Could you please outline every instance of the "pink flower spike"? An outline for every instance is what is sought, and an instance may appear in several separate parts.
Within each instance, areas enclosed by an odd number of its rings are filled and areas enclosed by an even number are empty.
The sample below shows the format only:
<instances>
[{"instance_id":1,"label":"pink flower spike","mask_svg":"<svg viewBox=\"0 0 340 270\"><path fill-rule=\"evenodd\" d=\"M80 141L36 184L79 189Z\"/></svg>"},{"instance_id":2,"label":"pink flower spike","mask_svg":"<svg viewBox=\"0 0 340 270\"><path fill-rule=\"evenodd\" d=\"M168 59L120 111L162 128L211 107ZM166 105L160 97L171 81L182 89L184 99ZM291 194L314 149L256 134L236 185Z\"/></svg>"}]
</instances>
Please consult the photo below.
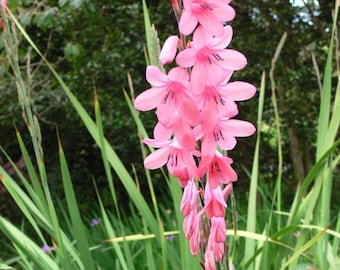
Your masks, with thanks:
<instances>
[{"instance_id":1,"label":"pink flower spike","mask_svg":"<svg viewBox=\"0 0 340 270\"><path fill-rule=\"evenodd\" d=\"M177 48L178 46L179 40L178 36L174 36L176 35L168 37L164 44L160 53L159 60L162 65L166 65L172 62L174 59L176 55Z\"/></svg>"}]
</instances>

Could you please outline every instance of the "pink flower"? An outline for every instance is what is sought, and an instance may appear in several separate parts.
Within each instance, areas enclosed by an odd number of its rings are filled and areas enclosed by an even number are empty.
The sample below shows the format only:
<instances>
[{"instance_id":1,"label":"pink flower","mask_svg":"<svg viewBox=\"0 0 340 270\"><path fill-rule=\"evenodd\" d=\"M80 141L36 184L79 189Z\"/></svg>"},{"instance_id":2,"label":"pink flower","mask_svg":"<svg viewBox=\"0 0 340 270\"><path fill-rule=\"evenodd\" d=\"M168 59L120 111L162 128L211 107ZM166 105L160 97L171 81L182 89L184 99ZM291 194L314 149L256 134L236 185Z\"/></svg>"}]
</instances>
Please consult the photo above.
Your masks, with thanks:
<instances>
[{"instance_id":1,"label":"pink flower","mask_svg":"<svg viewBox=\"0 0 340 270\"><path fill-rule=\"evenodd\" d=\"M226 236L226 226L225 221L223 217L212 217L211 220L211 225L210 232L208 240L208 245L209 249L211 249L215 259L218 261L222 261L223 256L224 252L224 243Z\"/></svg>"},{"instance_id":2,"label":"pink flower","mask_svg":"<svg viewBox=\"0 0 340 270\"><path fill-rule=\"evenodd\" d=\"M223 150L232 150L235 146L237 142L235 137L246 137L252 135L256 130L254 126L250 123L245 121L233 119L223 118L219 118L217 123L212 131L204 135L204 131L201 126L196 127L194 131L196 138L202 137L201 150L201 158L203 161L201 168L204 168L210 160L212 160L216 150L216 147L219 146Z\"/></svg>"},{"instance_id":3,"label":"pink flower","mask_svg":"<svg viewBox=\"0 0 340 270\"><path fill-rule=\"evenodd\" d=\"M192 234L189 240L190 250L192 255L195 256L197 255L199 249L200 241L200 225L201 215L197 214L196 219L192 230Z\"/></svg>"},{"instance_id":4,"label":"pink flower","mask_svg":"<svg viewBox=\"0 0 340 270\"><path fill-rule=\"evenodd\" d=\"M194 231L193 229L196 225L197 227L197 210L195 207L193 210L188 213L189 214L185 216L183 223L183 231L186 238L189 239L193 236Z\"/></svg>"},{"instance_id":5,"label":"pink flower","mask_svg":"<svg viewBox=\"0 0 340 270\"><path fill-rule=\"evenodd\" d=\"M220 117L226 117L230 118L238 114L238 110L237 105L234 101L240 101L248 99L252 97L256 92L256 88L252 85L248 83L239 81L234 82L226 83L215 85L206 85L204 90L201 95L196 98L198 106L201 111L201 128L207 133L215 128L217 122Z\"/></svg>"},{"instance_id":6,"label":"pink flower","mask_svg":"<svg viewBox=\"0 0 340 270\"><path fill-rule=\"evenodd\" d=\"M225 49L229 44L232 38L232 30L231 26L225 26L223 29L223 35L219 37L213 36L202 27L198 27L193 36L193 40L190 44L190 46L178 54L176 58L177 64L185 68L192 67L191 82L191 90L197 95L202 94L207 82L214 85L224 82L226 77L230 78L233 71L241 69L248 63L244 55L235 50L229 49Z\"/></svg>"},{"instance_id":7,"label":"pink flower","mask_svg":"<svg viewBox=\"0 0 340 270\"><path fill-rule=\"evenodd\" d=\"M154 86L138 95L134 102L135 108L142 111L145 111L153 109L157 107L157 114L160 122L167 128L171 128L174 123L178 123L178 118L179 118L189 125L195 125L200 121L200 117L198 109L192 99L188 88L189 74L185 69L178 67L171 69L167 75L160 71L158 67L152 66L148 66L146 73L147 81Z\"/></svg>"},{"instance_id":8,"label":"pink flower","mask_svg":"<svg viewBox=\"0 0 340 270\"><path fill-rule=\"evenodd\" d=\"M209 220L213 217L224 217L225 215L225 209L227 205L226 204L221 188L219 186L215 187L217 188L211 189L209 185L206 185L205 188L204 199L204 203L206 211L206 215Z\"/></svg>"},{"instance_id":9,"label":"pink flower","mask_svg":"<svg viewBox=\"0 0 340 270\"><path fill-rule=\"evenodd\" d=\"M205 253L205 265L204 263L205 268L203 269L208 270L216 270L216 266L215 261L213 250L208 245L208 248Z\"/></svg>"},{"instance_id":10,"label":"pink flower","mask_svg":"<svg viewBox=\"0 0 340 270\"><path fill-rule=\"evenodd\" d=\"M196 255L199 249L200 239L200 231L201 217L204 211L203 208L201 211L197 212L197 208L195 207L187 214L186 214L184 219L183 226L183 231L186 238L189 239L190 247L191 254L194 256Z\"/></svg>"},{"instance_id":11,"label":"pink flower","mask_svg":"<svg viewBox=\"0 0 340 270\"><path fill-rule=\"evenodd\" d=\"M164 65L166 65L172 62L174 59L175 58L178 45L179 41L180 41L178 37L174 35L175 36L172 36L168 37L164 44L160 53L159 59L161 64Z\"/></svg>"},{"instance_id":12,"label":"pink flower","mask_svg":"<svg viewBox=\"0 0 340 270\"><path fill-rule=\"evenodd\" d=\"M192 211L195 207L196 209L197 198L198 192L195 184L193 180L189 180L184 189L184 191L181 202L180 208L184 216L187 216L191 210Z\"/></svg>"},{"instance_id":13,"label":"pink flower","mask_svg":"<svg viewBox=\"0 0 340 270\"><path fill-rule=\"evenodd\" d=\"M218 217L213 217L211 220L211 228L210 233L212 237L212 240L217 243L222 243L225 241L226 235L226 224L224 218Z\"/></svg>"},{"instance_id":14,"label":"pink flower","mask_svg":"<svg viewBox=\"0 0 340 270\"><path fill-rule=\"evenodd\" d=\"M160 142L156 140L148 139L144 139L144 143L154 147L159 148L147 156L144 162L144 166L149 169L156 169L161 167L166 164L169 172L174 176L180 178L180 182L185 185L187 181L193 177L198 177L198 171L193 155L199 155L199 152L195 150L190 151L186 149L181 147L175 139L170 140L172 141Z\"/></svg>"},{"instance_id":15,"label":"pink flower","mask_svg":"<svg viewBox=\"0 0 340 270\"><path fill-rule=\"evenodd\" d=\"M189 149L194 149L196 142L190 126L198 125L200 118L200 114L198 109L191 97L188 87L189 75L185 69L178 67L171 69L167 75L160 71L158 67L153 66L149 66L146 71L147 79L154 87L147 90L138 95L134 103L135 108L142 111L149 110L157 107L157 111L156 111L159 122L169 131L173 131L181 144Z\"/></svg>"},{"instance_id":16,"label":"pink flower","mask_svg":"<svg viewBox=\"0 0 340 270\"><path fill-rule=\"evenodd\" d=\"M212 189L216 188L219 184L227 184L231 182L233 182L237 180L237 175L236 173L231 166L232 162L233 162L231 158L227 157L225 157L220 153L217 150L212 160L202 159L199 166L200 172L200 174L202 174L202 169L204 173L205 171L208 166L208 171L207 175L208 183Z\"/></svg>"},{"instance_id":17,"label":"pink flower","mask_svg":"<svg viewBox=\"0 0 340 270\"><path fill-rule=\"evenodd\" d=\"M205 1L201 0L183 0L184 8L182 15L179 22L179 28L180 32L184 35L188 35L192 33L198 23L207 31L214 35L218 36L222 35L223 29L223 22L231 21L235 16L235 11L229 4L232 0L209 0Z\"/></svg>"}]
</instances>

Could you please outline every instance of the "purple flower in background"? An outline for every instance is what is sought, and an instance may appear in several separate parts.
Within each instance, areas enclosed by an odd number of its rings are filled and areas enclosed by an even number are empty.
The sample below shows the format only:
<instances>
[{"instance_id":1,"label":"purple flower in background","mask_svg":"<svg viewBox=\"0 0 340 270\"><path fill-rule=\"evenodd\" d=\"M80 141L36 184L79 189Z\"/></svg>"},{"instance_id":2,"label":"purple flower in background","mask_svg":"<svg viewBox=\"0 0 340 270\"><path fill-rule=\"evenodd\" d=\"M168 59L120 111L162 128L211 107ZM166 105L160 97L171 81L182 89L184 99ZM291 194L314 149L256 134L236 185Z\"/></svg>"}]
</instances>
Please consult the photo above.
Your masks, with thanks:
<instances>
[{"instance_id":1,"label":"purple flower in background","mask_svg":"<svg viewBox=\"0 0 340 270\"><path fill-rule=\"evenodd\" d=\"M41 248L42 251L46 253L49 252L56 250L55 249L55 247L53 246L49 246L44 244Z\"/></svg>"},{"instance_id":2,"label":"purple flower in background","mask_svg":"<svg viewBox=\"0 0 340 270\"><path fill-rule=\"evenodd\" d=\"M90 224L92 227L99 225L100 221L101 220L95 218L93 219L92 220Z\"/></svg>"},{"instance_id":3,"label":"purple flower in background","mask_svg":"<svg viewBox=\"0 0 340 270\"><path fill-rule=\"evenodd\" d=\"M169 235L165 236L165 238L167 241L171 241L174 240L175 236L176 235Z\"/></svg>"}]
</instances>

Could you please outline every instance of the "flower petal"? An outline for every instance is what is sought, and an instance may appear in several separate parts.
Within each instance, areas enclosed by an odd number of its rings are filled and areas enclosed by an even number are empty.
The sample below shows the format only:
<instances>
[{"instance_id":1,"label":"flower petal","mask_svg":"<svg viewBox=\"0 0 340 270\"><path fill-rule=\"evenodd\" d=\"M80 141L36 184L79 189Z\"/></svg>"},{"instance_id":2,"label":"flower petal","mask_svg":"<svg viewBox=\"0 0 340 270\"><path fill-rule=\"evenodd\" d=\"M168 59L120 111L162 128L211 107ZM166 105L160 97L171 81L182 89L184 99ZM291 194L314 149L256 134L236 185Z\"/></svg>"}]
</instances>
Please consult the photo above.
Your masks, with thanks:
<instances>
[{"instance_id":1,"label":"flower petal","mask_svg":"<svg viewBox=\"0 0 340 270\"><path fill-rule=\"evenodd\" d=\"M223 130L226 131L236 137L247 137L253 134L256 130L254 126L254 125L249 122L235 119L228 119L223 125Z\"/></svg>"},{"instance_id":2,"label":"flower petal","mask_svg":"<svg viewBox=\"0 0 340 270\"><path fill-rule=\"evenodd\" d=\"M200 61L199 61L193 66L191 76L191 88L192 92L196 95L200 95L203 91L206 85L206 84L208 77L207 71L206 69L206 65Z\"/></svg>"},{"instance_id":3,"label":"flower petal","mask_svg":"<svg viewBox=\"0 0 340 270\"><path fill-rule=\"evenodd\" d=\"M173 132L173 130L171 129L165 128L162 124L158 122L155 127L153 131L154 137L157 140L161 141L165 141L169 139Z\"/></svg>"},{"instance_id":4,"label":"flower petal","mask_svg":"<svg viewBox=\"0 0 340 270\"><path fill-rule=\"evenodd\" d=\"M161 167L167 163L169 155L169 149L168 147L165 147L158 149L147 156L144 161L144 166L149 169L156 169Z\"/></svg>"},{"instance_id":5,"label":"flower petal","mask_svg":"<svg viewBox=\"0 0 340 270\"><path fill-rule=\"evenodd\" d=\"M183 148L189 150L194 150L196 145L195 137L194 136L192 130L187 124L183 123L183 121L179 120L173 124L173 128L176 138L181 146Z\"/></svg>"},{"instance_id":6,"label":"flower petal","mask_svg":"<svg viewBox=\"0 0 340 270\"><path fill-rule=\"evenodd\" d=\"M187 48L179 53L176 58L176 63L181 66L185 68L191 67L195 64L197 56L197 50L196 50L193 48Z\"/></svg>"},{"instance_id":7,"label":"flower petal","mask_svg":"<svg viewBox=\"0 0 340 270\"><path fill-rule=\"evenodd\" d=\"M170 81L174 81L179 82L182 84L188 82L189 80L189 75L188 71L184 68L180 67L174 67L176 68L172 68L168 73L168 77Z\"/></svg>"},{"instance_id":8,"label":"flower petal","mask_svg":"<svg viewBox=\"0 0 340 270\"><path fill-rule=\"evenodd\" d=\"M188 35L192 33L196 26L198 22L197 17L192 13L191 9L187 9L185 8L182 13L179 23L179 29L180 33L187 36Z\"/></svg>"},{"instance_id":9,"label":"flower petal","mask_svg":"<svg viewBox=\"0 0 340 270\"><path fill-rule=\"evenodd\" d=\"M146 72L146 78L149 83L153 86L158 87L164 86L168 81L167 75L162 72L158 67L154 66L148 66Z\"/></svg>"},{"instance_id":10,"label":"flower petal","mask_svg":"<svg viewBox=\"0 0 340 270\"><path fill-rule=\"evenodd\" d=\"M165 96L166 91L162 88L151 88L147 90L146 90L137 96L134 102L134 107L138 110L142 111L146 111L151 110L158 106L161 103Z\"/></svg>"},{"instance_id":11,"label":"flower petal","mask_svg":"<svg viewBox=\"0 0 340 270\"><path fill-rule=\"evenodd\" d=\"M197 14L197 18L201 25L207 31L213 35L218 36L224 35L223 34L223 25L219 19L208 9L204 8L201 8L205 11L202 11Z\"/></svg>"},{"instance_id":12,"label":"flower petal","mask_svg":"<svg viewBox=\"0 0 340 270\"><path fill-rule=\"evenodd\" d=\"M222 50L226 48L230 43L232 39L233 35L233 30L231 26L229 25L228 25L224 27L223 35L220 37L215 37L212 42L210 46L217 50Z\"/></svg>"},{"instance_id":13,"label":"flower petal","mask_svg":"<svg viewBox=\"0 0 340 270\"><path fill-rule=\"evenodd\" d=\"M247 59L246 58L243 54L238 51L231 49L226 49L217 53L222 60L223 58L223 61L215 61L216 63L225 69L232 70L239 70L245 67L247 63Z\"/></svg>"},{"instance_id":14,"label":"flower petal","mask_svg":"<svg viewBox=\"0 0 340 270\"><path fill-rule=\"evenodd\" d=\"M220 20L224 22L228 22L234 19L236 15L236 13L234 9L229 5L227 5L224 3L220 3L219 2L218 7L214 7L212 11L215 16ZM218 1L221 2L223 1Z\"/></svg>"},{"instance_id":15,"label":"flower petal","mask_svg":"<svg viewBox=\"0 0 340 270\"><path fill-rule=\"evenodd\" d=\"M184 92L183 94L175 96L175 100L176 106L177 109L179 114L184 121L190 125L193 126L198 124L200 120L200 113L196 105L192 99L187 95Z\"/></svg>"},{"instance_id":16,"label":"flower petal","mask_svg":"<svg viewBox=\"0 0 340 270\"><path fill-rule=\"evenodd\" d=\"M249 99L256 93L256 89L255 86L249 83L240 81L236 81L226 84L227 85L220 87L226 92L223 92L223 96L228 99L236 101L241 101Z\"/></svg>"}]
</instances>

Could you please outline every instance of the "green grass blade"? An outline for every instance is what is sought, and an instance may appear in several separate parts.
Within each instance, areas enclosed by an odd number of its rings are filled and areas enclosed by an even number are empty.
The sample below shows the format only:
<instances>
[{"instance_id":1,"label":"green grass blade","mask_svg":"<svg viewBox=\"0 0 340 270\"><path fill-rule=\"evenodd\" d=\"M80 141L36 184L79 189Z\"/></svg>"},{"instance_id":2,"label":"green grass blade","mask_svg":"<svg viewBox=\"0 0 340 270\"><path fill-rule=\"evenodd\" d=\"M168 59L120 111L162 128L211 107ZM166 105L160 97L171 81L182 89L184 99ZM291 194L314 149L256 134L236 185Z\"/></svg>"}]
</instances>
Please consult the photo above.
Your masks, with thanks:
<instances>
[{"instance_id":1,"label":"green grass blade","mask_svg":"<svg viewBox=\"0 0 340 270\"><path fill-rule=\"evenodd\" d=\"M102 201L98 191L96 187L96 191L100 208L101 214L107 235L110 239L115 237L115 232L111 224L107 214L102 203ZM115 251L121 266L123 270L134 269L131 257L127 259L130 260L130 263L127 263L122 251L119 245L119 243L115 242L111 242L112 247ZM124 243L126 244L125 240Z\"/></svg>"},{"instance_id":2,"label":"green grass blade","mask_svg":"<svg viewBox=\"0 0 340 270\"><path fill-rule=\"evenodd\" d=\"M297 224L302 218L306 208L306 204L302 204L301 201L302 198L305 197L307 192L314 180L321 172L324 167L325 163L331 155L337 148L340 144L340 138L330 147L316 163L312 166L302 184L298 189L294 198L290 212L290 215L287 222L287 225ZM314 204L317 202L311 202Z\"/></svg>"},{"instance_id":3,"label":"green grass blade","mask_svg":"<svg viewBox=\"0 0 340 270\"><path fill-rule=\"evenodd\" d=\"M329 143L327 139L327 134L330 116L331 100L332 78L332 72L333 52L335 35L335 31L337 24L338 9L338 5L335 6L335 11L333 19L333 24L330 42L328 52L326 65L323 79L323 83L320 106L318 123L317 130L317 142L316 161L323 155L325 150L328 148L327 145Z\"/></svg>"},{"instance_id":4,"label":"green grass blade","mask_svg":"<svg viewBox=\"0 0 340 270\"><path fill-rule=\"evenodd\" d=\"M340 237L336 238L334 238L332 246L333 253L334 255L338 254L339 249L340 245ZM336 232L340 232L340 211L339 211L336 225L335 230Z\"/></svg>"},{"instance_id":5,"label":"green grass blade","mask_svg":"<svg viewBox=\"0 0 340 270\"><path fill-rule=\"evenodd\" d=\"M276 203L277 211L281 212L281 205L282 201L281 194L282 177L283 167L282 141L281 134L281 122L279 112L278 104L276 96L276 85L274 77L275 67L284 45L287 38L287 33L285 32L282 36L278 45L275 51L274 56L271 62L271 67L269 75L271 83L272 98L272 104L274 109L275 121L275 126L277 138L277 157L278 161L277 172L277 176L275 184L275 191L273 199L274 201L276 196ZM281 229L281 218L282 217L278 216L277 225L278 223L278 229Z\"/></svg>"},{"instance_id":6,"label":"green grass blade","mask_svg":"<svg viewBox=\"0 0 340 270\"><path fill-rule=\"evenodd\" d=\"M296 250L294 250L294 252L292 256L288 259L286 263L282 265L280 269L283 270L285 269L292 264L294 264L297 259L301 256L301 254L307 250L321 238L319 237L322 237L326 231L326 229L323 229L325 230L319 232L302 246Z\"/></svg>"},{"instance_id":7,"label":"green grass blade","mask_svg":"<svg viewBox=\"0 0 340 270\"><path fill-rule=\"evenodd\" d=\"M16 182L13 178L9 176L5 170L0 166L0 180L16 203L16 204L20 209L33 227L40 239L44 242L44 238L40 230L37 222L42 223L48 224L48 221L31 200Z\"/></svg>"},{"instance_id":8,"label":"green grass blade","mask_svg":"<svg viewBox=\"0 0 340 270\"><path fill-rule=\"evenodd\" d=\"M262 116L264 100L265 86L265 72L262 75L260 91L258 112L257 125L258 129L257 130L257 137L254 155L252 171L251 175L250 190L248 199L247 226L247 231L255 233L256 229L256 201L258 181L259 167L260 137L260 128L262 124ZM253 256L255 249L255 242L252 238L247 238L245 244L244 258L244 262L247 262ZM253 268L252 263L248 267Z\"/></svg>"},{"instance_id":9,"label":"green grass blade","mask_svg":"<svg viewBox=\"0 0 340 270\"><path fill-rule=\"evenodd\" d=\"M40 202L40 209L46 213L47 215L47 205L46 201L45 196L41 187L41 183L37 175L30 157L28 153L27 149L22 139L20 132L16 128L16 134L19 145L23 158L24 159L27 172L28 172L29 178L31 180L33 188Z\"/></svg>"},{"instance_id":10,"label":"green grass blade","mask_svg":"<svg viewBox=\"0 0 340 270\"><path fill-rule=\"evenodd\" d=\"M67 203L69 213L71 220L73 230L72 234L75 238L78 249L83 262L87 269L95 269L94 263L91 254L89 250L90 247L88 242L87 235L85 229L79 210L72 183L68 168L67 162L64 154L60 139L58 139L61 175Z\"/></svg>"},{"instance_id":11,"label":"green grass blade","mask_svg":"<svg viewBox=\"0 0 340 270\"><path fill-rule=\"evenodd\" d=\"M0 216L0 227L4 232L22 252L33 261L36 265L40 267L40 269L44 269L59 270L58 266L51 257L44 253L39 246L38 246L30 239L23 233L10 223Z\"/></svg>"},{"instance_id":12,"label":"green grass blade","mask_svg":"<svg viewBox=\"0 0 340 270\"><path fill-rule=\"evenodd\" d=\"M155 258L153 249L152 245L152 241L148 240L146 241L145 242L145 249L147 261L148 268L151 270L156 270ZM148 230L146 222L144 218L142 219L143 223L143 226L144 234L147 234L148 232Z\"/></svg>"},{"instance_id":13,"label":"green grass blade","mask_svg":"<svg viewBox=\"0 0 340 270\"><path fill-rule=\"evenodd\" d=\"M160 48L158 36L154 26L151 23L148 9L145 0L142 0L143 15L146 39L147 49L147 54L146 61L147 65L151 65L158 66L162 71L163 69L164 68L160 65L159 60Z\"/></svg>"},{"instance_id":14,"label":"green grass blade","mask_svg":"<svg viewBox=\"0 0 340 270\"><path fill-rule=\"evenodd\" d=\"M0 263L0 269L3 270L16 270L14 268L2 263Z\"/></svg>"},{"instance_id":15,"label":"green grass blade","mask_svg":"<svg viewBox=\"0 0 340 270\"><path fill-rule=\"evenodd\" d=\"M107 152L105 146L105 141L103 125L98 98L95 91L95 111L96 123L98 128L100 148L104 167L111 194L114 204L116 212L120 226L120 229L123 235L125 235L121 217L117 198L112 176L111 169L108 159ZM129 247L126 242L123 242L125 252L128 264L128 269L134 270L131 253ZM115 251L121 253L117 253L122 266L126 263L122 259L121 250L117 250ZM108 233L114 232L112 228L106 226ZM102 208L101 200L97 191L99 201ZM103 207L102 212L107 218L106 212L103 213L104 208ZM115 247L116 250L119 247Z\"/></svg>"}]
</instances>

